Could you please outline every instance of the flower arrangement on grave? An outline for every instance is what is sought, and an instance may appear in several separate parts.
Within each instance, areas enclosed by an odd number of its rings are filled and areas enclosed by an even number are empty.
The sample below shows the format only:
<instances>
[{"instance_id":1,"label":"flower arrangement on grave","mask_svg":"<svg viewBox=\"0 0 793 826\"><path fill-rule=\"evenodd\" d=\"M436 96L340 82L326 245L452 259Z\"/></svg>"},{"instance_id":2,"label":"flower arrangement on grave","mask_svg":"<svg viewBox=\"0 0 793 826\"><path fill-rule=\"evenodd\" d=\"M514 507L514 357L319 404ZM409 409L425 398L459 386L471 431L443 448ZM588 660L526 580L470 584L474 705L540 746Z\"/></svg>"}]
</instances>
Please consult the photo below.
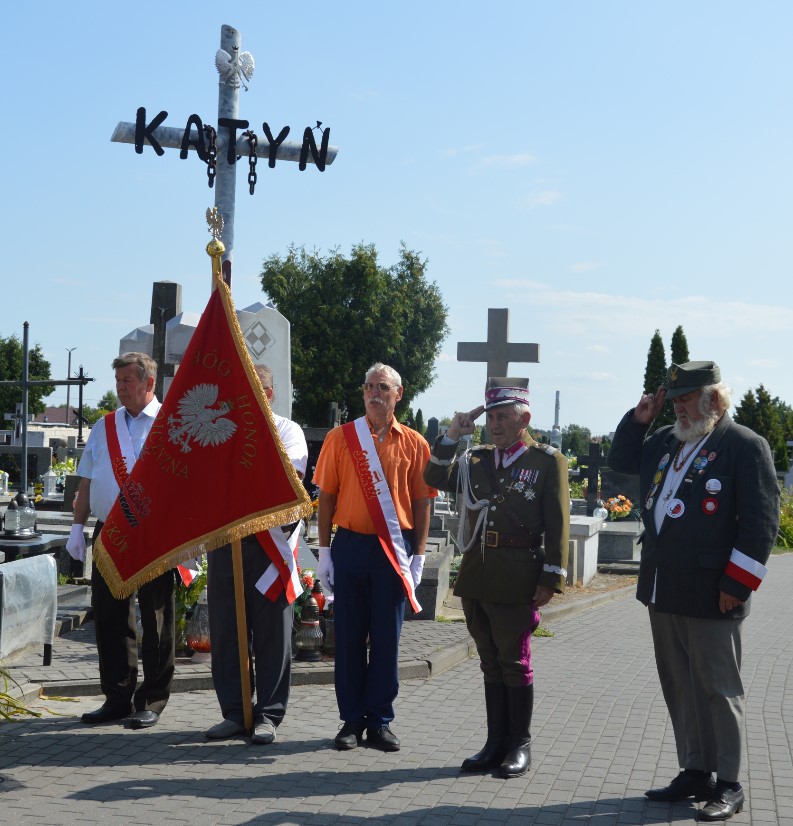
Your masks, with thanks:
<instances>
[{"instance_id":1,"label":"flower arrangement on grave","mask_svg":"<svg viewBox=\"0 0 793 826\"><path fill-rule=\"evenodd\" d=\"M201 558L198 567L198 571L189 586L185 585L177 574L174 589L176 642L176 647L184 649L186 645L186 629L187 615L194 607L207 583L207 566L205 558Z\"/></svg>"},{"instance_id":2,"label":"flower arrangement on grave","mask_svg":"<svg viewBox=\"0 0 793 826\"><path fill-rule=\"evenodd\" d=\"M605 507L609 514L609 518L613 521L619 519L625 518L631 515L633 508L633 503L623 495L619 495L605 501Z\"/></svg>"},{"instance_id":3,"label":"flower arrangement on grave","mask_svg":"<svg viewBox=\"0 0 793 826\"><path fill-rule=\"evenodd\" d=\"M303 606L310 595L315 582L315 572L311 569L302 570L298 565L298 576L303 590L297 597L293 604L294 616L296 621L300 620L302 613Z\"/></svg>"}]
</instances>

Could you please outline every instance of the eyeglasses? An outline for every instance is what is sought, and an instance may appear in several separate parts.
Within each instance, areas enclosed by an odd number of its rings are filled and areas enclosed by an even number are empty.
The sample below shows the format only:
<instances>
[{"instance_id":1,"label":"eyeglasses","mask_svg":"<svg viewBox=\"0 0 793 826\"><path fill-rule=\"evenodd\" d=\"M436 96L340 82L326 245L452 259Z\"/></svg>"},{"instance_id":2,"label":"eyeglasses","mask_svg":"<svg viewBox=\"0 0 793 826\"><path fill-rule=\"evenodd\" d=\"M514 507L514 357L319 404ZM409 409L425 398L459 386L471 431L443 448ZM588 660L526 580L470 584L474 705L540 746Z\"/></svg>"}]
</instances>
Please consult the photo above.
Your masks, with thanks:
<instances>
[{"instance_id":1,"label":"eyeglasses","mask_svg":"<svg viewBox=\"0 0 793 826\"><path fill-rule=\"evenodd\" d=\"M362 389L366 392L370 392L376 389L382 392L387 392L394 386L384 382L375 383L367 382L362 385Z\"/></svg>"}]
</instances>

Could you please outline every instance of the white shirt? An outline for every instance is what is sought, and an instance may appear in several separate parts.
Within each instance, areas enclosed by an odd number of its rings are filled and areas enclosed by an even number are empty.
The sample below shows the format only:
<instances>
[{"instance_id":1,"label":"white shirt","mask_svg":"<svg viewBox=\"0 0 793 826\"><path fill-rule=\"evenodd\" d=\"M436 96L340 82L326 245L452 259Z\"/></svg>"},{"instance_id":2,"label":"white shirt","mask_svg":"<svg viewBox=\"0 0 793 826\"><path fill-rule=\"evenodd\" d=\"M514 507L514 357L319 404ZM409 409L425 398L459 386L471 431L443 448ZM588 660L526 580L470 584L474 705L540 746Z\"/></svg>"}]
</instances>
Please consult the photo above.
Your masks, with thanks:
<instances>
[{"instance_id":1,"label":"white shirt","mask_svg":"<svg viewBox=\"0 0 793 826\"><path fill-rule=\"evenodd\" d=\"M82 477L90 479L90 509L97 519L105 521L118 497L119 489L112 467L107 441L104 416L92 428L78 467L77 474ZM137 459L162 404L155 397L137 417L132 417L128 410L125 418ZM131 472L132 468L128 466L127 471Z\"/></svg>"},{"instance_id":2,"label":"white shirt","mask_svg":"<svg viewBox=\"0 0 793 826\"><path fill-rule=\"evenodd\" d=\"M298 473L304 476L306 470L308 455L307 443L303 432L299 425L289 419L273 413L277 431L286 451L287 455Z\"/></svg>"}]
</instances>

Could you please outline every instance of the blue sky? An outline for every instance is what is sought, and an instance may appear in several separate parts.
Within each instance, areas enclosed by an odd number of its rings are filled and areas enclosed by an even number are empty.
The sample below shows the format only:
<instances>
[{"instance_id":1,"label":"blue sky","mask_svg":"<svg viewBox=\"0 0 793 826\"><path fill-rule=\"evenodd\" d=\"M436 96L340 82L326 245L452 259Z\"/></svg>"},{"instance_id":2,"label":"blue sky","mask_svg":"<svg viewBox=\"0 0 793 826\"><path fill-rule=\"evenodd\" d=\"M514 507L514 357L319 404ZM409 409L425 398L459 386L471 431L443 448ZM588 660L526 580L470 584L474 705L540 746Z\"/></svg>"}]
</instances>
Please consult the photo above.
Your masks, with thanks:
<instances>
[{"instance_id":1,"label":"blue sky","mask_svg":"<svg viewBox=\"0 0 793 826\"><path fill-rule=\"evenodd\" d=\"M324 174L281 161L273 171L260 164L258 189L252 198L238 172L233 295L238 309L264 299L258 277L263 258L297 244L323 251L374 242L384 265L395 263L401 242L423 254L449 308L450 335L444 345L434 386L415 402L426 418L476 406L481 400L486 368L456 363L456 342L484 340L488 307L510 307L510 340L540 342L540 364L511 366L511 374L530 376L534 425L551 427L556 390L561 392L561 421L608 433L640 394L649 341L658 328L668 349L674 327L682 323L693 358L717 360L737 399L760 383L793 405L793 296L790 194L793 190L791 83L793 6L786 2L532 2L453 2L227 3L166 3L45 2L6 9L3 113L5 284L0 335L21 334L25 319L60 379L66 375L67 354L97 380L85 394L93 404L112 386L111 362L121 337L148 320L153 280L181 282L184 310L202 311L211 286L204 213L214 200L200 161L109 142L117 121L133 121L138 107L169 111L168 125L182 127L191 113L217 124L217 76L213 62L222 24L235 25L257 65L248 91L241 94L240 113L261 134L261 121L292 127L291 139L321 119L341 152ZM63 388L50 401L66 401Z\"/></svg>"}]
</instances>

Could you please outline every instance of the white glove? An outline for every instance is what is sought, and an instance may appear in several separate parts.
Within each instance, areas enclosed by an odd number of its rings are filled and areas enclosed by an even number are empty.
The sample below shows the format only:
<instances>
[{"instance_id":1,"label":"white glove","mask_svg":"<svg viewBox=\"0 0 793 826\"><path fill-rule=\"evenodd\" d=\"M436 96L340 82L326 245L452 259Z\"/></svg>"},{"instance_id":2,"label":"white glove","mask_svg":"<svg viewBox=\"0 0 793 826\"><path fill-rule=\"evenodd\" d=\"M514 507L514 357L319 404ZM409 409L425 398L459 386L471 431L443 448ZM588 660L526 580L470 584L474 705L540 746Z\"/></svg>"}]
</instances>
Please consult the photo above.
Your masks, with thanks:
<instances>
[{"instance_id":1,"label":"white glove","mask_svg":"<svg viewBox=\"0 0 793 826\"><path fill-rule=\"evenodd\" d=\"M331 552L329 547L319 547L319 554L317 574L324 591L333 593L334 572L334 568L331 556Z\"/></svg>"},{"instance_id":2,"label":"white glove","mask_svg":"<svg viewBox=\"0 0 793 826\"><path fill-rule=\"evenodd\" d=\"M84 562L86 555L86 545L84 533L84 525L78 524L73 524L71 528L69 539L67 540L66 549L70 556L77 561Z\"/></svg>"},{"instance_id":3,"label":"white glove","mask_svg":"<svg viewBox=\"0 0 793 826\"><path fill-rule=\"evenodd\" d=\"M413 582L414 588L420 584L422 577L423 570L425 562L425 555L414 555L411 557L410 568L411 575Z\"/></svg>"}]
</instances>

